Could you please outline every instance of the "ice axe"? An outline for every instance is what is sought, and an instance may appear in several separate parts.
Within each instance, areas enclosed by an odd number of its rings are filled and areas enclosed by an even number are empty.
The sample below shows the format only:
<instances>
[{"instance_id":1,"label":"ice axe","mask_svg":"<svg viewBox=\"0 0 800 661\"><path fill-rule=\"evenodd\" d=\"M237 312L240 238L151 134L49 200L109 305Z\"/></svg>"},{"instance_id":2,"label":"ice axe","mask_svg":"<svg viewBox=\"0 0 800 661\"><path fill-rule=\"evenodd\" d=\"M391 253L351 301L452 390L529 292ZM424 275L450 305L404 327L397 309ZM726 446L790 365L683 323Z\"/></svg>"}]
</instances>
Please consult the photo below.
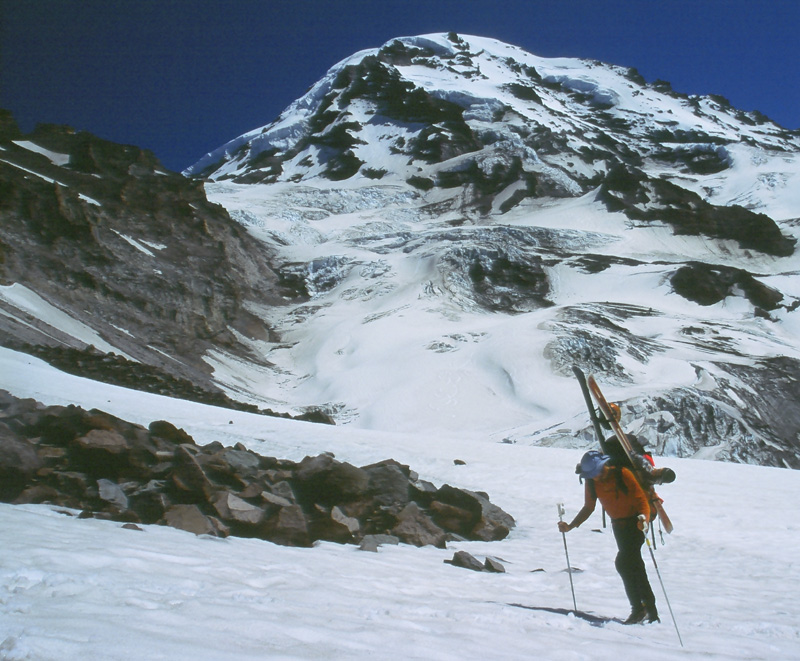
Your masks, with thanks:
<instances>
[{"instance_id":1,"label":"ice axe","mask_svg":"<svg viewBox=\"0 0 800 661\"><path fill-rule=\"evenodd\" d=\"M567 570L569 577L572 596L574 610L577 614L577 608L571 566L569 558L567 543L566 538L566 534L562 531L562 537L565 551L567 566ZM557 506L559 517L559 521L562 522L565 512L564 503L558 503Z\"/></svg>"}]
</instances>

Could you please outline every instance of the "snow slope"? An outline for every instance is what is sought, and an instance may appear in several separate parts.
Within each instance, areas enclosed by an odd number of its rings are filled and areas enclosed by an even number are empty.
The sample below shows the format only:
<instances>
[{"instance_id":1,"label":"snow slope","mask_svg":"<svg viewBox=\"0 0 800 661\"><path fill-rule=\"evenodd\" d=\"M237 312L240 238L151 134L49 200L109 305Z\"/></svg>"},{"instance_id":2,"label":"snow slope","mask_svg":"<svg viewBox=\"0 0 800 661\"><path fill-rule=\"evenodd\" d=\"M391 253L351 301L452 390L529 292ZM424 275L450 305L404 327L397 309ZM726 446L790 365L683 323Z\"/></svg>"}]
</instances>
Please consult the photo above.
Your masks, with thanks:
<instances>
[{"instance_id":1,"label":"snow slope","mask_svg":"<svg viewBox=\"0 0 800 661\"><path fill-rule=\"evenodd\" d=\"M242 443L263 454L294 459L328 450L357 466L390 457L409 464L424 479L483 491L518 520L508 539L492 543L451 543L447 549L382 546L377 554L328 543L309 549L286 548L255 540L205 538L168 528L146 525L143 531L125 530L117 523L78 519L47 507L0 505L3 552L0 556L0 658L6 661L185 659L216 661L227 659L418 659L428 661L479 659L616 660L620 658L740 660L790 660L800 656L800 570L794 549L799 530L794 510L800 491L798 471L670 458L657 460L676 469L678 481L660 489L677 529L654 551L685 647L681 647L650 558L645 558L663 618L661 624L628 627L612 622L601 628L573 616L519 607L572 608L563 543L556 529L558 502L565 502L569 517L582 505L582 491L572 470L582 451L496 443L436 433L401 434L317 425L234 412L108 386L60 373L31 357L0 348L0 388L50 404L77 404L143 423L165 418L192 434L198 442ZM627 603L613 565L615 542L598 514L567 536L578 608L603 616L627 616ZM487 555L502 559L506 574L478 574L443 563L462 548L482 560Z\"/></svg>"},{"instance_id":2,"label":"snow slope","mask_svg":"<svg viewBox=\"0 0 800 661\"><path fill-rule=\"evenodd\" d=\"M398 39L342 60L274 122L229 141L186 172L203 175L208 200L221 205L250 233L217 252L219 270L212 275L192 264L209 264L206 251L218 244L205 238L199 222L170 224L170 214L153 222L146 211L136 232L121 226L111 233L110 265L125 257L123 298L111 297L103 315L91 313L95 289L69 286L47 296L54 274L30 284L23 266L0 292L0 304L12 338L35 325L79 348L86 342L224 390L231 398L295 415L317 407L353 428L580 447L590 442L581 399L572 382L572 363L594 373L610 398L622 403L626 425L637 425L652 448L664 454L799 467L800 393L800 256L792 244L800 235L800 136L757 114L733 109L722 97L683 96L664 83L647 83L634 70L587 60L541 58L493 39L435 33ZM52 184L72 174L61 154L30 139L9 146L32 177L13 171L21 191L46 171ZM692 302L692 284L721 292L711 305ZM96 269L89 258L78 258L79 282L94 282ZM204 298L223 278L236 300ZM102 274L112 291L121 280L110 266ZM206 203L198 197L184 209L187 219ZM679 292L674 279L689 270L689 285ZM21 234L17 254L22 264L28 238ZM173 316L192 321L176 331Z\"/></svg>"},{"instance_id":3,"label":"snow slope","mask_svg":"<svg viewBox=\"0 0 800 661\"><path fill-rule=\"evenodd\" d=\"M224 144L186 172L207 174L206 194L275 250L279 272L304 284L311 300L263 313L281 340L253 345L254 351L275 366L275 374L209 356L215 379L231 396L295 410L320 404L339 421L359 428L423 433L433 431L555 445L579 445L583 429L575 423L584 405L570 392L573 361L596 373L612 398L627 403L627 420L638 424L649 416L645 437L658 452L795 466L763 447L779 447L796 456L795 433L773 438L761 422L771 416L768 405L749 397L777 378L765 361L800 359L798 320L800 255L763 252L730 239L683 231L657 215L707 204L741 207L770 217L784 237L800 239L800 140L765 118L733 108L722 97L682 96L664 83L648 84L633 70L586 60L540 58L508 44L476 36L433 34L399 39L342 60L274 122ZM737 286L713 306L695 303L674 290L673 278L680 267L697 263L749 274L757 286L776 290L780 303L766 314ZM643 222L608 208L606 175L621 164L641 174L638 205L655 217ZM536 179L537 194L519 199L527 180L511 178L480 213L471 205L472 183L453 187L447 183L469 171L480 183L514 163ZM405 114L392 104L395 95L411 106L413 98L456 105L464 124L416 109ZM529 279L496 284L487 295L477 277L501 263L512 264ZM363 166L341 181L329 173L335 147ZM663 181L675 186L671 201L657 192ZM426 150L426 143L442 144L439 161ZM525 288L533 281L545 284L536 295ZM711 411L707 419L685 419L701 410ZM431 188L409 185L416 177ZM459 144L463 132L476 142Z\"/></svg>"}]
</instances>

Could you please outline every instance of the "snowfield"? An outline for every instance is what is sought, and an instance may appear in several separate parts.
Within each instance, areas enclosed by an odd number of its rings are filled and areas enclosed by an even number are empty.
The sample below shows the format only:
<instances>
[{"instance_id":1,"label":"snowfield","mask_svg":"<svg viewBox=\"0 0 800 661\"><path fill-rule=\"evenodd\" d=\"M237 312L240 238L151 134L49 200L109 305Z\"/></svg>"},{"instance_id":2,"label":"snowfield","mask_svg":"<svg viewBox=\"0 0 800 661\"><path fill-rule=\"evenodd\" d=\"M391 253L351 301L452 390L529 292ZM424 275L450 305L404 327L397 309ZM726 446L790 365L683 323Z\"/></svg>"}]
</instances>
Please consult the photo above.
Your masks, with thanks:
<instances>
[{"instance_id":1,"label":"snowfield","mask_svg":"<svg viewBox=\"0 0 800 661\"><path fill-rule=\"evenodd\" d=\"M413 659L441 661L475 659L613 660L624 658L737 660L741 659L788 660L800 657L800 569L795 548L800 530L795 511L800 492L798 471L686 459L656 458L677 471L677 482L659 488L676 530L656 545L655 554L685 647L681 647L650 557L645 558L663 619L659 624L627 627L612 621L599 628L584 619L534 608L573 609L562 539L556 528L558 502L565 502L568 518L582 505L582 489L572 471L583 450L546 448L430 433L398 434L310 424L230 411L109 386L61 373L32 357L0 348L0 388L50 404L78 404L144 424L164 418L187 430L201 444L216 440L230 446L239 441L259 453L296 460L330 450L341 460L360 465L391 457L408 464L425 480L489 492L492 501L516 517L517 526L505 541L450 543L447 549L382 546L377 554L326 542L310 549L287 548L252 539L199 537L167 527L144 526L142 531L123 529L119 523L77 519L76 513L49 507L0 505L3 552L0 556L0 659L7 661L185 659L204 661L259 659ZM610 529L603 529L599 509L585 525L567 535L578 609L605 617L626 617L628 606L613 564L615 545ZM443 563L462 549L482 560L490 555L506 566L505 574L476 573Z\"/></svg>"},{"instance_id":2,"label":"snowfield","mask_svg":"<svg viewBox=\"0 0 800 661\"><path fill-rule=\"evenodd\" d=\"M800 416L795 397L800 349L800 254L788 239L800 239L800 141L795 133L731 108L719 97L686 97L639 81L634 71L584 60L542 59L491 39L424 35L386 44L396 92L415 88L425 98L455 102L472 143L460 145L440 113L412 121L380 115L382 104L345 86L340 75L372 53L372 75L381 72L374 48L341 61L273 123L240 136L209 154L186 173L204 172L206 196L268 247L285 288L286 305L241 301L271 333L249 337L229 328L252 362L219 346L202 355L217 385L234 399L295 414L318 406L338 421L333 427L237 412L106 385L60 372L32 356L0 347L0 389L45 403L96 408L141 425L166 419L203 443L243 444L260 454L297 461L327 451L357 467L394 458L434 484L483 491L518 523L501 543L453 542L446 549L383 545L376 554L333 543L293 549L254 539L205 537L158 525L131 529L50 505L0 506L0 661L205 661L359 659L440 661L680 659L791 661L800 657L799 471L709 460L722 458L792 465ZM654 550L674 621L650 556L645 558L663 621L650 626L622 626L629 608L614 565L615 540L598 513L567 538L578 610L602 619L602 626L574 614L557 503L572 517L584 501L574 466L594 440L572 363L597 372L606 397L623 405L623 427L642 436L679 477L659 490L675 528ZM686 234L662 220L635 221L601 197L617 155L595 151L604 139L617 154L631 150L644 212L663 210L669 197L655 194L665 182L684 188L675 205L740 205L773 219L784 249L743 247L736 239ZM2 313L24 327L38 324L107 352L123 353L95 327L89 309L70 314L21 281L0 286ZM695 262L738 276L714 305L700 305L676 290L674 274ZM167 245L120 227L116 237L147 266ZM460 550L502 563L506 573L477 573L444 563ZM749 284L777 290L779 303L765 311L745 290ZM477 202L482 176L505 172L510 181ZM15 145L64 167L68 157L26 140ZM527 179L509 167L515 157L543 193L526 197ZM60 181L6 160L19 171L57 186ZM339 181L329 167L364 163ZM427 141L438 144L448 158L428 160ZM114 326L128 343L135 329ZM92 207L102 203L78 193Z\"/></svg>"}]
</instances>

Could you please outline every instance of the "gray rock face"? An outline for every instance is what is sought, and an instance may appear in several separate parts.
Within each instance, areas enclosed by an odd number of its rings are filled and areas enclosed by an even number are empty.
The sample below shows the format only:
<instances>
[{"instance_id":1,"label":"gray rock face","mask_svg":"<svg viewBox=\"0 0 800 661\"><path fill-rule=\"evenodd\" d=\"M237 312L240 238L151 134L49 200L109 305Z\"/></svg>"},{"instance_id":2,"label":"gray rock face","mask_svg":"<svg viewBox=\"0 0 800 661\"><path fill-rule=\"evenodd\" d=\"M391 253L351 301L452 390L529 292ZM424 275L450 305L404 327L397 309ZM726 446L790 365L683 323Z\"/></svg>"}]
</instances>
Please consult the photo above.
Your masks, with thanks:
<instances>
[{"instance_id":1,"label":"gray rock face","mask_svg":"<svg viewBox=\"0 0 800 661\"><path fill-rule=\"evenodd\" d=\"M453 537L487 541L505 537L514 525L513 518L489 502L488 497L445 485L442 489L416 484L417 476L409 468L391 459L361 468L337 460L328 452L296 462L261 456L240 445L232 449L215 442L199 448L188 434L165 421L154 421L147 430L96 410L88 412L76 407L44 407L31 400L19 400L0 390L0 476L4 476L1 500L16 503L50 503L82 510L84 517L95 516L131 523L164 524L201 535L255 537L286 545L309 546L318 540L363 544L366 550L376 550L379 544L402 542L419 546L431 544L442 548ZM431 499L435 497L464 504L464 520L444 511Z\"/></svg>"},{"instance_id":2,"label":"gray rock face","mask_svg":"<svg viewBox=\"0 0 800 661\"><path fill-rule=\"evenodd\" d=\"M282 305L291 293L281 288L271 265L272 252L231 219L224 209L207 201L202 184L164 169L151 153L134 147L115 144L65 127L44 125L22 138L59 157L49 157L2 138L3 158L0 162L0 217L3 226L1 276L3 283L23 285L67 315L80 320L97 334L97 348L151 367L163 375L186 380L206 390L218 391L202 358L212 348L257 361L246 342L269 339L270 329L248 309L252 306ZM0 315L0 344L19 348L86 349L89 345L3 302L7 314ZM135 339L147 336L147 344Z\"/></svg>"}]
</instances>

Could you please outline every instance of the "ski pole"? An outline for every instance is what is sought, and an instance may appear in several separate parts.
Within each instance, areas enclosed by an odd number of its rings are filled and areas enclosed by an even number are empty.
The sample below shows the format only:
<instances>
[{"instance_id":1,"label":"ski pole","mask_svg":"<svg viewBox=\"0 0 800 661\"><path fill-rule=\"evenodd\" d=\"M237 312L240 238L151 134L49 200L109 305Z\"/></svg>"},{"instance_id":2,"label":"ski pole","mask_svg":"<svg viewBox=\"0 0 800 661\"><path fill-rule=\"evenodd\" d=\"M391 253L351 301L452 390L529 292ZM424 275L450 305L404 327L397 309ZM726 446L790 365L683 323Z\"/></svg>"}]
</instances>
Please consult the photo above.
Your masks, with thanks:
<instances>
[{"instance_id":1,"label":"ski pole","mask_svg":"<svg viewBox=\"0 0 800 661\"><path fill-rule=\"evenodd\" d=\"M684 647L680 632L669 600L653 550L649 539L645 531L645 538L656 572L672 619L681 647ZM644 515L640 515L640 519L646 522Z\"/></svg>"},{"instance_id":2,"label":"ski pole","mask_svg":"<svg viewBox=\"0 0 800 661\"><path fill-rule=\"evenodd\" d=\"M562 531L562 536L565 552L567 565L567 569L569 576L571 590L574 610L577 614L577 608L571 566L569 558L566 538L566 534ZM557 506L559 517L559 521L562 522L565 511L563 503L558 503Z\"/></svg>"}]
</instances>

